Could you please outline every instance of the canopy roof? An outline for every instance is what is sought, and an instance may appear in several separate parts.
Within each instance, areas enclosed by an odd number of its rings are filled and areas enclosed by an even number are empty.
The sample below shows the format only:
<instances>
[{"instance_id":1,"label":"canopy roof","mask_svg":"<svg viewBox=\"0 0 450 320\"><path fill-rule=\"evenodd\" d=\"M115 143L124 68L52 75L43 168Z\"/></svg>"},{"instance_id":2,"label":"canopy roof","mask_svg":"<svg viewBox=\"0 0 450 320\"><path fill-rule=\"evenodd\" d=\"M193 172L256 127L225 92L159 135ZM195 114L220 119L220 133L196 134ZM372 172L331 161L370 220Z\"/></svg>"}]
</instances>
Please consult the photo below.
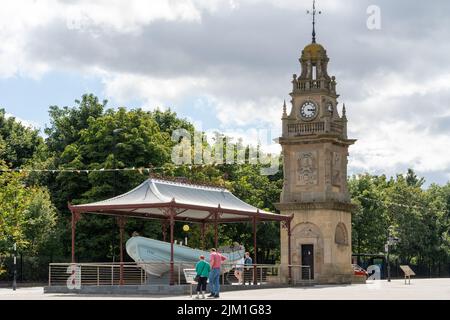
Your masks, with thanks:
<instances>
[{"instance_id":1,"label":"canopy roof","mask_svg":"<svg viewBox=\"0 0 450 320\"><path fill-rule=\"evenodd\" d=\"M274 221L285 221L290 220L291 216L276 214L261 210L244 202L235 196L227 189L176 182L150 178L129 192L106 200L82 205L69 205L69 209L74 213L90 213L128 217L132 217L167 220L171 211L175 213L175 220L203 223L211 221L223 222L237 222L250 221L256 216L259 220Z\"/></svg>"}]
</instances>

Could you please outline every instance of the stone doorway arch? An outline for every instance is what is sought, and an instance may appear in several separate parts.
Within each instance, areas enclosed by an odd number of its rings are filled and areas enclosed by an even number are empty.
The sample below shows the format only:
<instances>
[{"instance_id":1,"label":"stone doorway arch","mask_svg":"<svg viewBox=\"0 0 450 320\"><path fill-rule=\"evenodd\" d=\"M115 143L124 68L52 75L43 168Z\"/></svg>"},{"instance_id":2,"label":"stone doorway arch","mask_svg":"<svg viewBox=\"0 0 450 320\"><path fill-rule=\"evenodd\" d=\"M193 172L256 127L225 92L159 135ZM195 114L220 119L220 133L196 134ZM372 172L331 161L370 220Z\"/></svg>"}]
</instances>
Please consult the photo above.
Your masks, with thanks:
<instances>
[{"instance_id":1,"label":"stone doorway arch","mask_svg":"<svg viewBox=\"0 0 450 320\"><path fill-rule=\"evenodd\" d=\"M292 242L293 246L292 255L292 264L297 265L304 265L305 263L302 259L302 245L303 249L309 245L312 245L313 259L313 274L311 275L312 279L317 279L317 277L321 272L324 259L324 243L322 234L318 226L309 222L303 222L305 223L300 223L294 226L292 232ZM299 268L295 268L298 270L293 270L293 276L295 280L302 280L302 270ZM304 273L303 278L304 280Z\"/></svg>"}]
</instances>

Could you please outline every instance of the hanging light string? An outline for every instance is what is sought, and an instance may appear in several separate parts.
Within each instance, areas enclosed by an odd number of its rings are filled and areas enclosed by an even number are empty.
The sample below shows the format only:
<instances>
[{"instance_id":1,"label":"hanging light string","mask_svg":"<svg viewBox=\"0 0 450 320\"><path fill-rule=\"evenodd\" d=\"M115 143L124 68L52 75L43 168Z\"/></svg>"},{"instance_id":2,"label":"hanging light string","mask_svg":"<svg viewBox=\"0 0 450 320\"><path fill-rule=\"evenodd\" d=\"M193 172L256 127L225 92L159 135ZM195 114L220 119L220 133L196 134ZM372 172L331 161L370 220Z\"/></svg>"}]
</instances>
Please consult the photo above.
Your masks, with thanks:
<instances>
[{"instance_id":1,"label":"hanging light string","mask_svg":"<svg viewBox=\"0 0 450 320\"><path fill-rule=\"evenodd\" d=\"M0 172L6 172L35 173L33 172L42 173L59 173L63 172L70 173L81 173L102 172L106 172L129 171L140 171L141 173L148 172L155 170L163 169L164 167L139 168L138 168L132 167L134 168L126 168L108 169L104 168L98 169L24 169L20 168L8 169L0 169Z\"/></svg>"},{"instance_id":2,"label":"hanging light string","mask_svg":"<svg viewBox=\"0 0 450 320\"><path fill-rule=\"evenodd\" d=\"M146 167L118 168L85 169L63 168L65 169L39 169L17 168L0 168L0 173L7 172L32 173L81 173L104 172L138 172L142 174L145 173L151 173L152 171L165 170L173 168L178 168L185 167L189 169L208 167L213 166L228 165L225 163L215 163L211 164L194 164L176 165L168 166L150 167ZM244 163L238 165L255 165L257 164Z\"/></svg>"},{"instance_id":3,"label":"hanging light string","mask_svg":"<svg viewBox=\"0 0 450 320\"><path fill-rule=\"evenodd\" d=\"M143 167L137 168L133 167L131 168L123 168L109 169L105 168L97 169L24 169L20 168L8 169L0 169L0 172L4 172L35 173L81 173L104 172L132 172L149 173L155 170L169 169L171 167L153 167L147 168ZM192 165L188 165L187 167L192 168ZM175 167L181 167L180 165Z\"/></svg>"}]
</instances>

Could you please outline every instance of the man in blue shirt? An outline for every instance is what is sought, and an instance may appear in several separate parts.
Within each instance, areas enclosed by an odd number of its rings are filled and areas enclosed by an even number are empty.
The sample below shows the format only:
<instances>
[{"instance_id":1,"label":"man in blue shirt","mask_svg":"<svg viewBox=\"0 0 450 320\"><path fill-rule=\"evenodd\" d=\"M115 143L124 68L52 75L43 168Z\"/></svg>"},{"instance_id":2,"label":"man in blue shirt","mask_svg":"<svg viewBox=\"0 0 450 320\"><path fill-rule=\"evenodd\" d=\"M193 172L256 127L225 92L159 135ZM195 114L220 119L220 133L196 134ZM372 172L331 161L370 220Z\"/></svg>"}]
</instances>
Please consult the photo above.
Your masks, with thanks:
<instances>
[{"instance_id":1,"label":"man in blue shirt","mask_svg":"<svg viewBox=\"0 0 450 320\"><path fill-rule=\"evenodd\" d=\"M251 285L253 280L253 268L249 266L253 266L253 262L249 252L247 252L245 253L244 264L244 284L245 286L248 280L249 284L250 285Z\"/></svg>"}]
</instances>

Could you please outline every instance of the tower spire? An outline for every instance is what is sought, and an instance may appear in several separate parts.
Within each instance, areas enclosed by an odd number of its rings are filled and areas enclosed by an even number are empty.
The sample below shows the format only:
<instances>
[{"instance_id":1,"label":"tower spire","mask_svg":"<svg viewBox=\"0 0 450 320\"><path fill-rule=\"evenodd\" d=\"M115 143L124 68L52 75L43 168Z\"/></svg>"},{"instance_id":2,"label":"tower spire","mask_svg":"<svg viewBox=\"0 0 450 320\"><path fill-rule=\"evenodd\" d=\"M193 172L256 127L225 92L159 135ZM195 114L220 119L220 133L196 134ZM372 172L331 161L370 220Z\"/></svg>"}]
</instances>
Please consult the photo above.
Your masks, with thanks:
<instances>
[{"instance_id":1,"label":"tower spire","mask_svg":"<svg viewBox=\"0 0 450 320\"><path fill-rule=\"evenodd\" d=\"M284 100L283 109L283 117L287 117L287 111L286 100Z\"/></svg>"},{"instance_id":2,"label":"tower spire","mask_svg":"<svg viewBox=\"0 0 450 320\"><path fill-rule=\"evenodd\" d=\"M320 14L322 13L321 11L317 11L315 5L315 0L313 0L313 9L314 10L310 11L308 9L307 14L311 14L313 17L312 26L313 24L312 37L312 43L316 43L316 39L315 24L315 18L316 14Z\"/></svg>"}]
</instances>

